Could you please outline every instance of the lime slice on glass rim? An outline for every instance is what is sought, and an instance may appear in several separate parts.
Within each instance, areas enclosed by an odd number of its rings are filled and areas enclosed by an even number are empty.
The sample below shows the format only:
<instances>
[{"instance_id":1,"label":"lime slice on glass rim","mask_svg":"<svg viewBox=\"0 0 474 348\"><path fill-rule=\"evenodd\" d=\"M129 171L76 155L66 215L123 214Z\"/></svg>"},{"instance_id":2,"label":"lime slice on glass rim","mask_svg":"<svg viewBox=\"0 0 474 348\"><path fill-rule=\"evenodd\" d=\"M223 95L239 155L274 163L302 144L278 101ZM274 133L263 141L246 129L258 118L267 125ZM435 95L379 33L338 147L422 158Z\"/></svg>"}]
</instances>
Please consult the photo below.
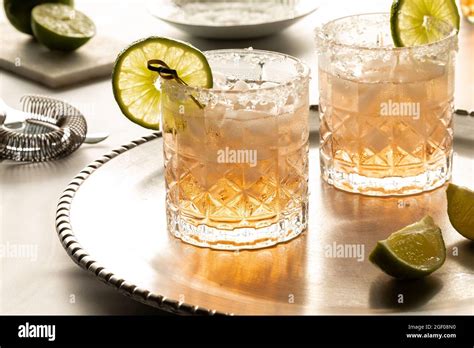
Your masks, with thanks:
<instances>
[{"instance_id":1,"label":"lime slice on glass rim","mask_svg":"<svg viewBox=\"0 0 474 348\"><path fill-rule=\"evenodd\" d=\"M148 62L152 60L160 60L166 63L169 68L175 70L181 81L190 86L211 88L213 84L213 77L208 61L202 52L190 45L183 42L161 37L151 37L135 42L119 54L114 66L112 80L114 96L123 114L132 121L146 128L158 130L160 126L161 92L157 87L156 81L159 75L155 72L148 69Z\"/></svg>"},{"instance_id":2,"label":"lime slice on glass rim","mask_svg":"<svg viewBox=\"0 0 474 348\"><path fill-rule=\"evenodd\" d=\"M474 191L450 183L446 192L447 193L448 213L449 218L452 225L460 234L466 238L474 241Z\"/></svg>"},{"instance_id":3,"label":"lime slice on glass rim","mask_svg":"<svg viewBox=\"0 0 474 348\"><path fill-rule=\"evenodd\" d=\"M393 233L385 240L379 241L369 256L369 260L380 268L386 273L398 279L415 279L423 277L433 272L442 266L446 258L446 251L440 228L434 222L430 216L426 216L421 220L413 224L409 225L398 231Z\"/></svg>"},{"instance_id":4,"label":"lime slice on glass rim","mask_svg":"<svg viewBox=\"0 0 474 348\"><path fill-rule=\"evenodd\" d=\"M395 46L399 47L418 46L435 42L447 36L452 28L459 30L460 18L455 0L394 0L391 9L391 18L390 16L392 38Z\"/></svg>"},{"instance_id":5,"label":"lime slice on glass rim","mask_svg":"<svg viewBox=\"0 0 474 348\"><path fill-rule=\"evenodd\" d=\"M31 13L31 28L36 39L45 46L51 49L66 51L72 51L83 45L95 35L96 29L92 20L82 13L67 5L50 3L46 3L34 7Z\"/></svg>"}]
</instances>

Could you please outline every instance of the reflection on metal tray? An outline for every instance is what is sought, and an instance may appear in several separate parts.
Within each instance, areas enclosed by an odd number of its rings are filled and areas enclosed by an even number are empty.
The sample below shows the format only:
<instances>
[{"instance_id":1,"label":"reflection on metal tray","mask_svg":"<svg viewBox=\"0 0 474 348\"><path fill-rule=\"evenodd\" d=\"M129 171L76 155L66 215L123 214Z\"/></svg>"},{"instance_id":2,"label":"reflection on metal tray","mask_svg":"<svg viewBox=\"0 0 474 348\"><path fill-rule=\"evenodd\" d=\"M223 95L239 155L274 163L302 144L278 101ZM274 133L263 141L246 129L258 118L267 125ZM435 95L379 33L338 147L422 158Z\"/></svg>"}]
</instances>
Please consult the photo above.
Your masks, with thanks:
<instances>
[{"instance_id":1,"label":"reflection on metal tray","mask_svg":"<svg viewBox=\"0 0 474 348\"><path fill-rule=\"evenodd\" d=\"M452 228L447 217L444 188L415 196L378 198L345 193L322 183L319 176L318 133L314 130L311 134L310 165L310 200L309 229L301 236L285 244L263 250L234 252L208 250L185 244L167 234L165 221L162 141L158 132L116 150L93 163L77 175L65 191L59 202L56 223L60 239L73 260L103 281L136 300L173 312L204 314L223 313L246 314L360 314L405 313L472 314L474 299L474 246ZM425 279L407 282L395 281L368 262L367 256L378 240L384 239L392 232L427 215L432 215L442 229L448 254L445 266ZM470 138L456 137L453 182L471 187L474 165L474 135L471 131ZM360 252L349 257L338 257L337 248L349 245ZM474 122L470 117L456 116L458 123ZM317 116L313 113L311 117L314 129ZM399 303L401 293L404 303Z\"/></svg>"}]
</instances>

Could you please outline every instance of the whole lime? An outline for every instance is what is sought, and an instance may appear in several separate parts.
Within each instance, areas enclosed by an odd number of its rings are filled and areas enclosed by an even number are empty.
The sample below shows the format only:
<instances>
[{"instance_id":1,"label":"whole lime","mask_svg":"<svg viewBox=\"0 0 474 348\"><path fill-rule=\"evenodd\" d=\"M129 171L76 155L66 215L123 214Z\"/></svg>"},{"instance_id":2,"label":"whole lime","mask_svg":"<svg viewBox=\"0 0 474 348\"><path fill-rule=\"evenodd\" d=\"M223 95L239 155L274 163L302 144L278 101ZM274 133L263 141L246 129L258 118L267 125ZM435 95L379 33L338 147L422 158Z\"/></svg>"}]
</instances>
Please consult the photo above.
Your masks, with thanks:
<instances>
[{"instance_id":1,"label":"whole lime","mask_svg":"<svg viewBox=\"0 0 474 348\"><path fill-rule=\"evenodd\" d=\"M47 3L61 3L66 4L72 6L74 5L74 0L4 0L4 9L7 17L11 24L18 30L24 33L28 34L33 35L31 27L31 12L34 7L40 4Z\"/></svg>"}]
</instances>

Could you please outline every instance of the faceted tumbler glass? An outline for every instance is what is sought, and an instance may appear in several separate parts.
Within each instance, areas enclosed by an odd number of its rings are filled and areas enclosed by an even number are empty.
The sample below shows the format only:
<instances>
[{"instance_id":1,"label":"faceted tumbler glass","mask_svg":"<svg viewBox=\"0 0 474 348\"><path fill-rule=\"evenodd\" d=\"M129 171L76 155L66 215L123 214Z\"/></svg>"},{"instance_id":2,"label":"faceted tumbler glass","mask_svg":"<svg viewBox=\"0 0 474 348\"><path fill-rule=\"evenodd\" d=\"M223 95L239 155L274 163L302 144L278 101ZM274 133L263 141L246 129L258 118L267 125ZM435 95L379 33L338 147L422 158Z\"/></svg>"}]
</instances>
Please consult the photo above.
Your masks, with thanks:
<instances>
[{"instance_id":1,"label":"faceted tumbler glass","mask_svg":"<svg viewBox=\"0 0 474 348\"><path fill-rule=\"evenodd\" d=\"M457 44L456 30L444 22L431 23L443 34L443 38L435 43L412 47L394 47L390 31L390 14L379 13L353 16L337 19L326 24L316 30L319 76L320 112L320 160L322 176L325 181L342 190L376 196L413 194L434 189L444 184L450 178L452 169L454 66L454 61Z\"/></svg>"},{"instance_id":2,"label":"faceted tumbler glass","mask_svg":"<svg viewBox=\"0 0 474 348\"><path fill-rule=\"evenodd\" d=\"M195 245L219 249L248 249L265 247L294 238L307 228L308 182L308 92L309 68L297 59L283 54L257 50L218 50L205 53L214 73L214 89L189 87L170 80L162 81L162 120L164 145L167 218L169 232L182 240Z\"/></svg>"}]
</instances>

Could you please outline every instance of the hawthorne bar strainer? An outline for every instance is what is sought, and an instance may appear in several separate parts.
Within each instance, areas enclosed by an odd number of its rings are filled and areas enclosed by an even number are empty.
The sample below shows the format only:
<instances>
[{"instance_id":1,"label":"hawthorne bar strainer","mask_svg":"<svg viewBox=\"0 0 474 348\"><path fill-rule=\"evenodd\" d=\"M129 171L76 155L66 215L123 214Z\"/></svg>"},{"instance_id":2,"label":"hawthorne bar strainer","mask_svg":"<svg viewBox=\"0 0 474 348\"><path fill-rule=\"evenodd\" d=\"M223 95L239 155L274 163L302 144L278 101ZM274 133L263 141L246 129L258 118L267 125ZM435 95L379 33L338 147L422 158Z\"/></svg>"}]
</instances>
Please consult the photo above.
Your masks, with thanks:
<instances>
[{"instance_id":1,"label":"hawthorne bar strainer","mask_svg":"<svg viewBox=\"0 0 474 348\"><path fill-rule=\"evenodd\" d=\"M21 100L23 111L16 110L8 106L0 98L0 160L9 160L25 162L35 162L46 161L60 158L70 154L80 147L83 142L96 143L105 139L107 135L98 135L87 137L87 123L82 113L75 107L63 101L45 96L31 95L25 95Z\"/></svg>"}]
</instances>

